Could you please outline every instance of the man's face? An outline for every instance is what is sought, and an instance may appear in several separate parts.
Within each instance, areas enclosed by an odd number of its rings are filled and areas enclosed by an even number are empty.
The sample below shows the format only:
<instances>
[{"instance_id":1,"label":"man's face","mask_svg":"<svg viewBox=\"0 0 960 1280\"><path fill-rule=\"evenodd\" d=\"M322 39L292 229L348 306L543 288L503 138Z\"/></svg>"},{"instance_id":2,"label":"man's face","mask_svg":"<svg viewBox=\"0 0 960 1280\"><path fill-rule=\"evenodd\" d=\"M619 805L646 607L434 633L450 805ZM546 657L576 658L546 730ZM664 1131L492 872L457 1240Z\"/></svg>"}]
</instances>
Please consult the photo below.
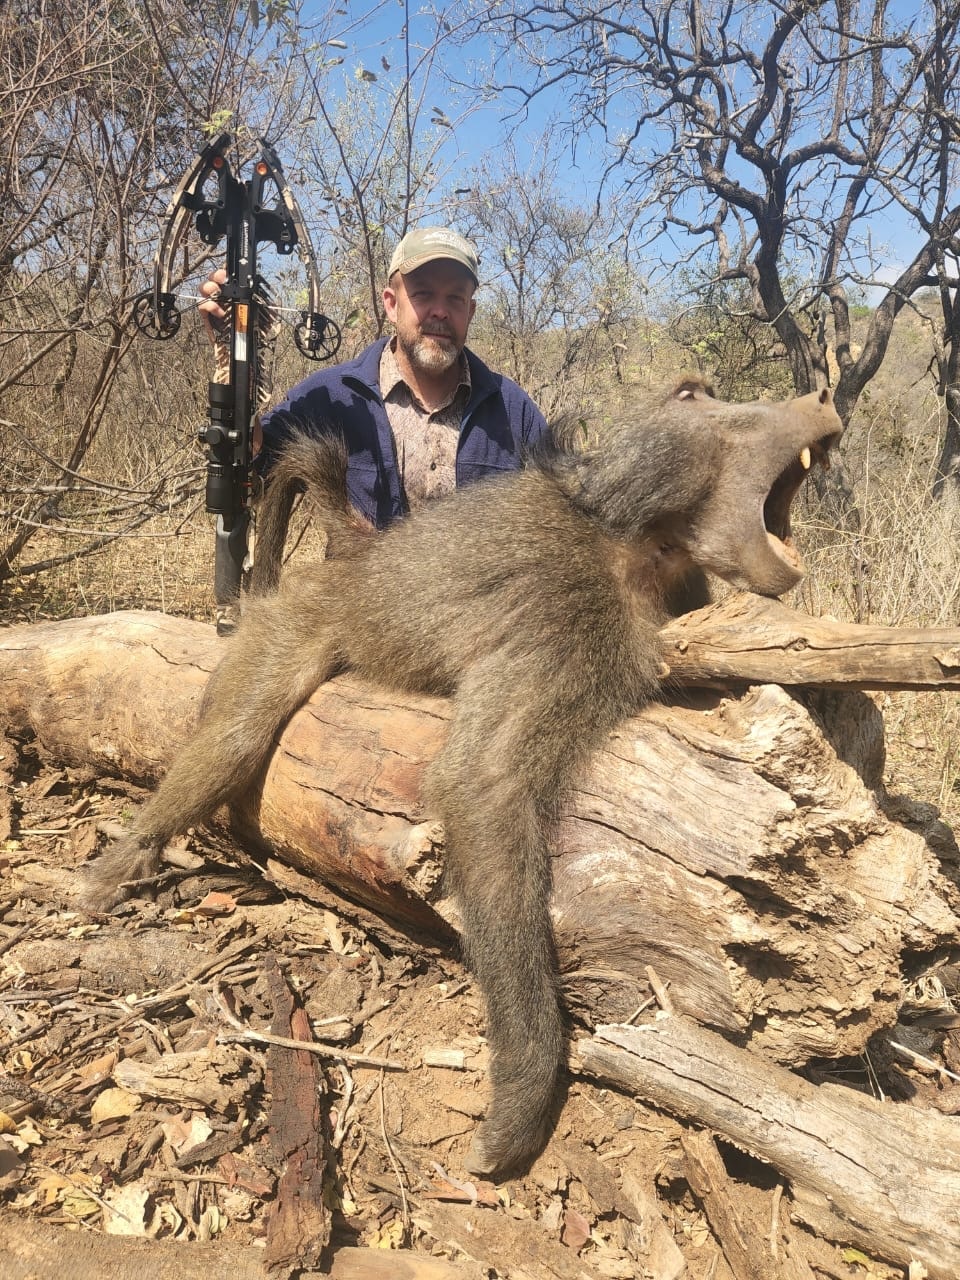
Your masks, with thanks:
<instances>
[{"instance_id":1,"label":"man's face","mask_svg":"<svg viewBox=\"0 0 960 1280\"><path fill-rule=\"evenodd\" d=\"M404 275L396 271L383 293L386 315L395 327L398 345L414 368L427 373L443 373L456 362L466 341L469 325L475 311L474 280L465 268L451 261L436 260Z\"/></svg>"}]
</instances>

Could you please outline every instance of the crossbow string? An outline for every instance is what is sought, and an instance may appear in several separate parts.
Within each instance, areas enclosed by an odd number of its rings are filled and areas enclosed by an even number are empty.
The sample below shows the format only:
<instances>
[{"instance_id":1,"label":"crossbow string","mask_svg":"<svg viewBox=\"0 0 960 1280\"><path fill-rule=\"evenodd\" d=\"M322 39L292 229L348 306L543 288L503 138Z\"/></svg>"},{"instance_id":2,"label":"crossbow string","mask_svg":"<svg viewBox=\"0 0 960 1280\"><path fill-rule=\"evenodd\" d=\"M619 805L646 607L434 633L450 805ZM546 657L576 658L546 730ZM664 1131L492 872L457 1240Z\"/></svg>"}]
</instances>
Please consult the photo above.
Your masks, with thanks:
<instances>
[{"instance_id":1,"label":"crossbow string","mask_svg":"<svg viewBox=\"0 0 960 1280\"><path fill-rule=\"evenodd\" d=\"M260 154L246 183L235 177L225 156L232 136L225 132L203 149L180 182L166 209L163 232L154 261L153 287L136 299L132 317L141 333L164 341L175 337L182 321L172 283L178 250L192 223L203 242L214 247L225 239L227 281L220 286L219 300L226 318L214 341L215 373L209 384L208 421L197 434L207 448L206 509L217 516L214 592L220 631L232 630L236 623L243 570L250 562L253 484L253 424L269 400L273 350L280 327L279 309L257 266L257 246L270 242L282 256L297 250L308 277L308 304L294 328L294 341L301 354L312 361L332 358L340 347L341 333L336 323L321 313L319 272L303 218L274 148L260 138Z\"/></svg>"}]
</instances>

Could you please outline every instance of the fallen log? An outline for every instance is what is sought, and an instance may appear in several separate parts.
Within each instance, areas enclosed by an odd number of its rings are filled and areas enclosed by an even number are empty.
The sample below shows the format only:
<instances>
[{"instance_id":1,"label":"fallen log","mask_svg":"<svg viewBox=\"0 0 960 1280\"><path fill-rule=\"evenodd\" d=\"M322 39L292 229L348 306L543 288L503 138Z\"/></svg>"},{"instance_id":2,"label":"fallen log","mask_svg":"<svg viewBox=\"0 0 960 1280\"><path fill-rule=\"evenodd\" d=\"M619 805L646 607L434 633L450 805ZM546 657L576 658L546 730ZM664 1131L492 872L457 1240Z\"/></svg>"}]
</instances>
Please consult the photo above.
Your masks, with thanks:
<instances>
[{"instance_id":1,"label":"fallen log","mask_svg":"<svg viewBox=\"0 0 960 1280\"><path fill-rule=\"evenodd\" d=\"M92 1280L147 1272L152 1280L270 1280L259 1249L222 1239L207 1243L147 1240L65 1229L5 1209L0 1212L0 1255L3 1259L3 1280ZM333 1253L328 1269L322 1271L296 1270L300 1280L433 1280L478 1280L482 1273L479 1264L450 1261L404 1250L340 1247Z\"/></svg>"},{"instance_id":2,"label":"fallen log","mask_svg":"<svg viewBox=\"0 0 960 1280\"><path fill-rule=\"evenodd\" d=\"M0 1213L0 1248L4 1280L60 1280L67 1275L73 1280L102 1280L106 1276L138 1275L142 1270L154 1280L264 1280L264 1272L258 1252L245 1245L222 1240L201 1244L145 1240L90 1231L65 1230L5 1208ZM303 1280L310 1280L310 1273L304 1273Z\"/></svg>"},{"instance_id":3,"label":"fallen log","mask_svg":"<svg viewBox=\"0 0 960 1280\"><path fill-rule=\"evenodd\" d=\"M951 628L900 628L844 623L802 614L775 600L740 592L714 605L674 619L662 629L665 657L677 684L725 687L734 684L774 682L781 685L872 690L949 688L960 689L960 630Z\"/></svg>"},{"instance_id":4,"label":"fallen log","mask_svg":"<svg viewBox=\"0 0 960 1280\"><path fill-rule=\"evenodd\" d=\"M894 1022L905 989L905 957L912 976L960 941L957 891L941 870L940 853L957 853L942 825L907 826L891 811L880 788L883 759L882 720L874 703L860 692L798 698L769 683L728 698L713 694L648 708L616 731L576 785L557 833L553 910L567 1001L590 1023L627 1019L648 996L647 965L669 983L674 1008L786 1065L860 1052L875 1031ZM441 699L390 695L344 676L324 685L286 727L259 792L234 819L243 842L267 847L279 861L412 928L447 937L456 912L442 894L442 831L419 806L420 780L444 733L448 705ZM224 643L205 625L153 613L122 613L5 631L0 637L0 717L9 729L31 732L57 760L153 781L194 724L202 689ZM856 681L864 680L863 661L856 658ZM794 614L793 629L813 621Z\"/></svg>"},{"instance_id":5,"label":"fallen log","mask_svg":"<svg viewBox=\"0 0 960 1280\"><path fill-rule=\"evenodd\" d=\"M605 1026L575 1045L580 1065L590 1075L625 1089L682 1119L707 1126L731 1142L774 1165L789 1182L793 1216L830 1240L856 1244L876 1255L907 1267L913 1261L922 1263L930 1280L954 1280L960 1273L960 1137L956 1118L906 1105L879 1101L845 1087L813 1084L761 1060L683 1018L668 1015L641 1027Z\"/></svg>"}]
</instances>

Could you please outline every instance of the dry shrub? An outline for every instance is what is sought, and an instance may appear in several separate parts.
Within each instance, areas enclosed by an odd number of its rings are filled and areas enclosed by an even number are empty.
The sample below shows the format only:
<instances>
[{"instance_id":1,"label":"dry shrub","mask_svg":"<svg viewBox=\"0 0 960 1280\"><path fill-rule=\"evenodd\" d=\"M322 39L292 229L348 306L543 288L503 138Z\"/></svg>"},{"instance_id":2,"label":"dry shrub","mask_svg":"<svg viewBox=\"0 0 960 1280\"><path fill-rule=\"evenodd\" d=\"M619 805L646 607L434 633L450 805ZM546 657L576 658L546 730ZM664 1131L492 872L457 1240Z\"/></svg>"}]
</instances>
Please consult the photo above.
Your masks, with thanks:
<instances>
[{"instance_id":1,"label":"dry shrub","mask_svg":"<svg viewBox=\"0 0 960 1280\"><path fill-rule=\"evenodd\" d=\"M835 505L819 501L808 485L801 503L797 528L810 571L801 591L802 606L810 612L847 620L893 626L952 626L956 624L960 558L957 553L958 495L949 494L939 502L932 497L941 428L939 403L931 396L918 401L908 421L905 409L885 399L870 400L856 416L841 446L841 464L853 501L853 510L827 524L822 513Z\"/></svg>"},{"instance_id":2,"label":"dry shrub","mask_svg":"<svg viewBox=\"0 0 960 1280\"><path fill-rule=\"evenodd\" d=\"M841 448L843 464L856 501L856 523L828 527L823 517L824 505L808 490L800 504L794 529L809 569L793 603L806 612L849 621L899 627L957 627L960 583L960 503L954 493L937 502L931 497L939 448L939 409L935 402L919 402L909 423L899 414L891 415L889 401L870 404L855 419ZM955 692L887 693L876 698L884 713L888 752L887 785L892 789L936 804L950 823L960 822L960 699Z\"/></svg>"}]
</instances>

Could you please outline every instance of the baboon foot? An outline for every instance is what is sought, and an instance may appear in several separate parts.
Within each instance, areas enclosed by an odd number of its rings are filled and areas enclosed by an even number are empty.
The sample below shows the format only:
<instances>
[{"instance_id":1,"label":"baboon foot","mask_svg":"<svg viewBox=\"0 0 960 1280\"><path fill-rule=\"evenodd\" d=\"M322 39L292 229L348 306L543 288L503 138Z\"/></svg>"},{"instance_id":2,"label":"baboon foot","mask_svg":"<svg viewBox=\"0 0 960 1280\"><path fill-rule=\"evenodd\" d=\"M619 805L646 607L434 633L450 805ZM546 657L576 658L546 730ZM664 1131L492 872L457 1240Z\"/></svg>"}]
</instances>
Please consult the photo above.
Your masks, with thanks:
<instances>
[{"instance_id":1,"label":"baboon foot","mask_svg":"<svg viewBox=\"0 0 960 1280\"><path fill-rule=\"evenodd\" d=\"M97 913L105 912L135 893L135 883L155 876L160 865L161 845L156 840L131 834L118 840L84 870L80 876L79 902L86 910Z\"/></svg>"}]
</instances>

